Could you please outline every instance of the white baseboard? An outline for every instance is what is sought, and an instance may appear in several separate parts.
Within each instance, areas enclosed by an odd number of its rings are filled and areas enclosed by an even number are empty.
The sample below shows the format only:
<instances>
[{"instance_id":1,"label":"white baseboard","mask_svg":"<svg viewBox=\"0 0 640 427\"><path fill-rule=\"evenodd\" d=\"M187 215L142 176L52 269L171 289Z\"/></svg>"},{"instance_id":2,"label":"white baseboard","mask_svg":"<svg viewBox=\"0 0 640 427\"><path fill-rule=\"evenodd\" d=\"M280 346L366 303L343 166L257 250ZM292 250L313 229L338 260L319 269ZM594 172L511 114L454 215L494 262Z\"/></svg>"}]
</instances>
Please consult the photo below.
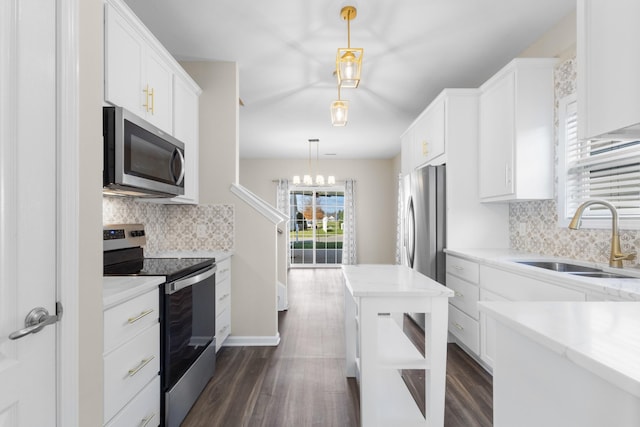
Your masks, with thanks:
<instances>
[{"instance_id":1,"label":"white baseboard","mask_svg":"<svg viewBox=\"0 0 640 427\"><path fill-rule=\"evenodd\" d=\"M279 333L274 336L237 336L231 335L227 337L223 344L223 347L253 346L275 346L279 345L280 341L280 337Z\"/></svg>"}]
</instances>

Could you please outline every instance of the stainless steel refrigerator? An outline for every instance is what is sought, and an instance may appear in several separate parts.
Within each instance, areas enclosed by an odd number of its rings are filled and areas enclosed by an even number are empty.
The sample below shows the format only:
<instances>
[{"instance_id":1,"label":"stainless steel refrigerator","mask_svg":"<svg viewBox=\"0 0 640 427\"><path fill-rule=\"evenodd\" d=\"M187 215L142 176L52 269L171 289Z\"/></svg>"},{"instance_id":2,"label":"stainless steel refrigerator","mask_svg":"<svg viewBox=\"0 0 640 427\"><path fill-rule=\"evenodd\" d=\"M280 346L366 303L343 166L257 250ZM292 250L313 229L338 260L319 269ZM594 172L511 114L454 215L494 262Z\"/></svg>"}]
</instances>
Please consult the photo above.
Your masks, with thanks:
<instances>
[{"instance_id":1,"label":"stainless steel refrigerator","mask_svg":"<svg viewBox=\"0 0 640 427\"><path fill-rule=\"evenodd\" d=\"M438 166L426 166L411 173L404 177L403 188L403 245L402 259L404 264L445 285L445 255L443 251L446 240L445 233L446 229L445 184L445 165ZM424 313L409 313L410 317L424 330L425 324L425 318Z\"/></svg>"}]
</instances>

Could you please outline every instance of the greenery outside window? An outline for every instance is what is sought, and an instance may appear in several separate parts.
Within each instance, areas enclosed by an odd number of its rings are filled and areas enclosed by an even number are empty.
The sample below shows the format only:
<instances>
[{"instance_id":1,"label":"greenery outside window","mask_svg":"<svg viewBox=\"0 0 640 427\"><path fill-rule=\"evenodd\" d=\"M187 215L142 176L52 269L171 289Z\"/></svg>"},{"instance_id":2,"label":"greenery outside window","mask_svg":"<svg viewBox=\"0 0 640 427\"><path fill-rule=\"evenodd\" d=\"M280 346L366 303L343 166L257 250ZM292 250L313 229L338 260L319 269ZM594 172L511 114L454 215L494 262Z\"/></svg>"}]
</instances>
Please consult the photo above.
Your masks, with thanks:
<instances>
[{"instance_id":1,"label":"greenery outside window","mask_svg":"<svg viewBox=\"0 0 640 427\"><path fill-rule=\"evenodd\" d=\"M621 228L634 229L640 228L640 139L603 139L577 140L577 104L575 94L560 100L558 115L559 120L558 185L558 215L560 226L566 226L580 204L588 199L604 199L615 205L619 214ZM587 210L583 216L583 228L609 228L612 224L609 210L596 204Z\"/></svg>"}]
</instances>

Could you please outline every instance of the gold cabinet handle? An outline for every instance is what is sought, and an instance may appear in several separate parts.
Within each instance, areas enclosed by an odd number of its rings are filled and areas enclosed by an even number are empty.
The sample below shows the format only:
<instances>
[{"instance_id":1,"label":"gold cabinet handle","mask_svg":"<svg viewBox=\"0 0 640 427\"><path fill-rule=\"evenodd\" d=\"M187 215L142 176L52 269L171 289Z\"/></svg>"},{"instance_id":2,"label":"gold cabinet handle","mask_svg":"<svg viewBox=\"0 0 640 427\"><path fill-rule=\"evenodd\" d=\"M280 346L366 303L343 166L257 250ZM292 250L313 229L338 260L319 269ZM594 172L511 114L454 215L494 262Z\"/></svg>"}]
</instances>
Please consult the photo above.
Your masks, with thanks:
<instances>
[{"instance_id":1,"label":"gold cabinet handle","mask_svg":"<svg viewBox=\"0 0 640 427\"><path fill-rule=\"evenodd\" d=\"M149 112L149 88L148 83L143 90L143 91L145 94L145 102L142 106L145 108L145 112Z\"/></svg>"},{"instance_id":2,"label":"gold cabinet handle","mask_svg":"<svg viewBox=\"0 0 640 427\"><path fill-rule=\"evenodd\" d=\"M230 295L231 294L227 293L223 295L219 298L219 301L222 301L229 297Z\"/></svg>"},{"instance_id":3,"label":"gold cabinet handle","mask_svg":"<svg viewBox=\"0 0 640 427\"><path fill-rule=\"evenodd\" d=\"M155 416L155 413L152 414L142 419L139 425L139 427L145 427L152 421Z\"/></svg>"},{"instance_id":4,"label":"gold cabinet handle","mask_svg":"<svg viewBox=\"0 0 640 427\"><path fill-rule=\"evenodd\" d=\"M154 355L150 357L142 360L136 367L131 369L127 372L129 377L133 377L135 375L148 364L154 359Z\"/></svg>"},{"instance_id":5,"label":"gold cabinet handle","mask_svg":"<svg viewBox=\"0 0 640 427\"><path fill-rule=\"evenodd\" d=\"M459 324L460 323L454 322L454 325L458 330L463 331L464 329L464 327Z\"/></svg>"},{"instance_id":6,"label":"gold cabinet handle","mask_svg":"<svg viewBox=\"0 0 640 427\"><path fill-rule=\"evenodd\" d=\"M454 292L455 297L464 297L464 294L457 291Z\"/></svg>"},{"instance_id":7,"label":"gold cabinet handle","mask_svg":"<svg viewBox=\"0 0 640 427\"><path fill-rule=\"evenodd\" d=\"M155 310L153 309L149 309L140 313L139 315L130 318L126 321L130 324L132 324L136 322L146 316L150 314Z\"/></svg>"},{"instance_id":8,"label":"gold cabinet handle","mask_svg":"<svg viewBox=\"0 0 640 427\"><path fill-rule=\"evenodd\" d=\"M428 144L427 140L423 140L422 143L422 154L425 158L428 154Z\"/></svg>"},{"instance_id":9,"label":"gold cabinet handle","mask_svg":"<svg viewBox=\"0 0 640 427\"><path fill-rule=\"evenodd\" d=\"M151 98L151 107L150 109L152 116L154 113L155 97L154 92L154 88L151 88L150 95L149 95Z\"/></svg>"}]
</instances>

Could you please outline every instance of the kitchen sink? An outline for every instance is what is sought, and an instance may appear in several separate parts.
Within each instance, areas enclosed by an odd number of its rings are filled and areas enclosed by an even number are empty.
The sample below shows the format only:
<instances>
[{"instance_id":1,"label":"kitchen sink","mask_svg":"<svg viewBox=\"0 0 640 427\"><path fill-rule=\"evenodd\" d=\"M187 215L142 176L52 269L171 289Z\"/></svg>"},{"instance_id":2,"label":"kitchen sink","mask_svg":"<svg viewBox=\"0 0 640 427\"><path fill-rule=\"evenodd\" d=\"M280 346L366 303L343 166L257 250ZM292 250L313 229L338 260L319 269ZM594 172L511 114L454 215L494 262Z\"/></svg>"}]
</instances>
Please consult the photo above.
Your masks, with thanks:
<instances>
[{"instance_id":1,"label":"kitchen sink","mask_svg":"<svg viewBox=\"0 0 640 427\"><path fill-rule=\"evenodd\" d=\"M606 272L600 269L582 266L581 265L561 262L547 261L515 261L516 263L530 266L569 274L577 276L594 278L637 279L638 277L629 276L621 274Z\"/></svg>"},{"instance_id":2,"label":"kitchen sink","mask_svg":"<svg viewBox=\"0 0 640 427\"><path fill-rule=\"evenodd\" d=\"M636 279L637 277L628 276L600 271L601 272L570 272L568 273L576 276L596 278L601 278L632 279Z\"/></svg>"},{"instance_id":3,"label":"kitchen sink","mask_svg":"<svg viewBox=\"0 0 640 427\"><path fill-rule=\"evenodd\" d=\"M587 273L602 273L602 271L594 268L586 267L580 265L561 262L545 261L516 261L517 263L559 272L567 272L574 273L572 272Z\"/></svg>"}]
</instances>

